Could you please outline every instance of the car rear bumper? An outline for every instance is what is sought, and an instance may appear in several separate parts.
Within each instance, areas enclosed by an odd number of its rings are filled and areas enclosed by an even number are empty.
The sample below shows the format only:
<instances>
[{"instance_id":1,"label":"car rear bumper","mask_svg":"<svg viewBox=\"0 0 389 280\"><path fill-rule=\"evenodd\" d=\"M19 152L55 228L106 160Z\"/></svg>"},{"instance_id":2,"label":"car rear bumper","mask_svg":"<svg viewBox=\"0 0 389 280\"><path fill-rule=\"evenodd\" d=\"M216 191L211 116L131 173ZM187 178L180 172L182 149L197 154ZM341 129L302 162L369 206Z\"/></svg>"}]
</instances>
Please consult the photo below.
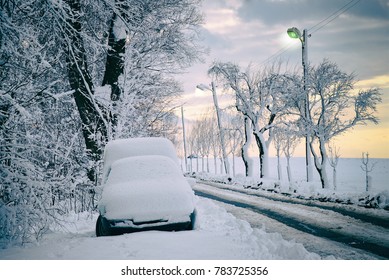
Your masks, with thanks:
<instances>
[{"instance_id":1,"label":"car rear bumper","mask_svg":"<svg viewBox=\"0 0 389 280\"><path fill-rule=\"evenodd\" d=\"M126 233L132 233L136 232L156 230L161 231L176 231L191 230L194 228L195 216L195 211L188 218L188 220L183 222L170 222L165 220L161 220L151 221L140 223L136 223L131 220L109 220L103 217L102 218L102 222L105 228L109 230L109 235L118 235Z\"/></svg>"},{"instance_id":2,"label":"car rear bumper","mask_svg":"<svg viewBox=\"0 0 389 280\"><path fill-rule=\"evenodd\" d=\"M154 230L161 231L180 231L187 230L191 229L191 222L189 221L190 222L176 223L166 224L162 224L154 225L150 224L146 226L142 227L126 227L122 226L118 227L111 227L111 231L113 235L117 235L127 233L131 233L145 231L150 231Z\"/></svg>"}]
</instances>

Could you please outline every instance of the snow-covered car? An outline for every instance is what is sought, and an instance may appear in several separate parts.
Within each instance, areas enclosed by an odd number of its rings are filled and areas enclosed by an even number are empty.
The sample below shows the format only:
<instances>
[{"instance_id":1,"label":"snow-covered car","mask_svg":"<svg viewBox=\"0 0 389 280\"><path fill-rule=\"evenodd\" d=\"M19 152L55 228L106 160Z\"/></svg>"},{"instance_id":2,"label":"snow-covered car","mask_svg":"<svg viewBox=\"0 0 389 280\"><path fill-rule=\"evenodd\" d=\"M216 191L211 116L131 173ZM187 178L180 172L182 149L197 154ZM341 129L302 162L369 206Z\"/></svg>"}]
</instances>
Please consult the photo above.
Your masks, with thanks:
<instances>
[{"instance_id":1,"label":"snow-covered car","mask_svg":"<svg viewBox=\"0 0 389 280\"><path fill-rule=\"evenodd\" d=\"M161 138L137 138L111 142L107 146L105 151L104 172L101 196L98 206L100 214L96 223L96 235L101 236L148 230L189 230L194 228L195 214L194 193L188 182L183 175L177 161L173 144L165 139ZM155 144L147 150L146 146L151 143Z\"/></svg>"}]
</instances>

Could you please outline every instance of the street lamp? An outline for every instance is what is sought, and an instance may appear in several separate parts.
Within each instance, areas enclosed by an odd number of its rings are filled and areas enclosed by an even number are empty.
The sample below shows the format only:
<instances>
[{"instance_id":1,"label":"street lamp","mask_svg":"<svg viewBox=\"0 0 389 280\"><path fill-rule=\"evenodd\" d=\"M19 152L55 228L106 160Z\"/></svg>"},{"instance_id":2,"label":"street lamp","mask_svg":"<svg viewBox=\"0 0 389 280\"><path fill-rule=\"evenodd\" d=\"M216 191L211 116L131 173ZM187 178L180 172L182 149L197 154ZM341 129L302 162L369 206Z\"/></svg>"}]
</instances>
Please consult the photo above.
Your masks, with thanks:
<instances>
[{"instance_id":1,"label":"street lamp","mask_svg":"<svg viewBox=\"0 0 389 280\"><path fill-rule=\"evenodd\" d=\"M198 85L195 87L203 91L208 90L212 92L214 104L216 112L218 128L220 137L220 142L222 153L223 161L226 175L227 174L229 174L229 163L226 154L224 138L224 133L221 127L220 109L218 105L218 103L215 86L213 82L211 82L211 89L207 86L203 84Z\"/></svg>"},{"instance_id":2,"label":"street lamp","mask_svg":"<svg viewBox=\"0 0 389 280\"><path fill-rule=\"evenodd\" d=\"M301 34L300 30L298 28L294 27L290 28L287 31L287 32L289 36L290 37L294 39L300 39L302 37Z\"/></svg>"},{"instance_id":3,"label":"street lamp","mask_svg":"<svg viewBox=\"0 0 389 280\"><path fill-rule=\"evenodd\" d=\"M307 57L308 55L308 37L311 37L307 33L307 29L303 29L303 35L298 28L292 27L287 30L287 33L291 39L299 39L302 44L302 55L303 77L303 88L305 95L305 117L307 121L310 117L309 112L309 99L307 87L307 83L308 69L307 65L308 61ZM312 167L311 160L310 137L309 132L307 132L306 137L306 166L307 180L309 183L312 179Z\"/></svg>"}]
</instances>

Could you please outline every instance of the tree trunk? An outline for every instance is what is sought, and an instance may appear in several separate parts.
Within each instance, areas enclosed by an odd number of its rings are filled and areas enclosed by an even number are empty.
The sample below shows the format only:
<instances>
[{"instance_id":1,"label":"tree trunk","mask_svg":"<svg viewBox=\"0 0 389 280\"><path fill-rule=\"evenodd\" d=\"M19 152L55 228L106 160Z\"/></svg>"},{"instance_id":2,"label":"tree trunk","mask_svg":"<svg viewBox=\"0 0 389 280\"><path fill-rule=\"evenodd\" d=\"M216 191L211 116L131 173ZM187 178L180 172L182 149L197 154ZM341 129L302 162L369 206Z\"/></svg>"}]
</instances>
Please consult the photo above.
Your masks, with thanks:
<instances>
[{"instance_id":1,"label":"tree trunk","mask_svg":"<svg viewBox=\"0 0 389 280\"><path fill-rule=\"evenodd\" d=\"M105 66L105 71L103 79L102 85L110 85L111 89L111 93L110 98L114 109L111 113L111 119L112 127L114 131L117 124L117 119L118 117L115 109L117 101L121 98L121 90L118 84L118 80L120 76L124 73L124 59L126 39L124 38L116 38L115 29L115 25L120 20L116 14L117 13L113 13L110 26L108 40L108 49L107 58Z\"/></svg>"},{"instance_id":2,"label":"tree trunk","mask_svg":"<svg viewBox=\"0 0 389 280\"><path fill-rule=\"evenodd\" d=\"M282 172L281 168L280 155L280 150L278 147L277 152L277 166L278 180L281 181L282 179Z\"/></svg>"},{"instance_id":3,"label":"tree trunk","mask_svg":"<svg viewBox=\"0 0 389 280\"><path fill-rule=\"evenodd\" d=\"M233 166L233 177L237 176L236 175L235 164L235 156L233 152L232 156Z\"/></svg>"},{"instance_id":4,"label":"tree trunk","mask_svg":"<svg viewBox=\"0 0 389 280\"><path fill-rule=\"evenodd\" d=\"M290 162L290 157L287 157L287 170L289 184L292 180L292 176Z\"/></svg>"},{"instance_id":5,"label":"tree trunk","mask_svg":"<svg viewBox=\"0 0 389 280\"><path fill-rule=\"evenodd\" d=\"M86 146L88 156L94 163L101 159L102 152L102 143L107 139L107 128L104 121L104 118L98 106L95 102L93 95L93 84L89 73L88 68L84 45L81 35L82 29L81 6L79 0L66 0L71 10L67 20L67 25L65 28L66 35L69 41L66 46L66 58L69 83L71 87L74 91L73 95L82 123L82 131ZM91 181L95 181L96 175L93 166L88 172L88 177Z\"/></svg>"},{"instance_id":6,"label":"tree trunk","mask_svg":"<svg viewBox=\"0 0 389 280\"><path fill-rule=\"evenodd\" d=\"M251 143L251 135L250 121L248 117L244 115L244 129L245 141L243 145L241 150L242 158L243 161L245 166L245 173L246 177L252 177L253 175L253 168L252 161L249 157L248 151L250 143Z\"/></svg>"},{"instance_id":7,"label":"tree trunk","mask_svg":"<svg viewBox=\"0 0 389 280\"><path fill-rule=\"evenodd\" d=\"M323 189L325 188L329 188L329 184L326 170L327 156L326 150L325 147L325 140L319 137L319 142L320 158L317 154L314 149L313 144L313 138L310 143L311 151L313 155L314 159L315 166L319 174L321 183Z\"/></svg>"},{"instance_id":8,"label":"tree trunk","mask_svg":"<svg viewBox=\"0 0 389 280\"><path fill-rule=\"evenodd\" d=\"M262 135L259 131L255 129L254 131L254 135L259 151L260 178L268 177L269 173L268 166L268 149L266 145Z\"/></svg>"},{"instance_id":9,"label":"tree trunk","mask_svg":"<svg viewBox=\"0 0 389 280\"><path fill-rule=\"evenodd\" d=\"M333 182L334 190L337 190L337 173L336 166L334 166L333 169Z\"/></svg>"},{"instance_id":10,"label":"tree trunk","mask_svg":"<svg viewBox=\"0 0 389 280\"><path fill-rule=\"evenodd\" d=\"M111 100L116 101L120 98L121 91L117 84L119 76L123 74L124 68L124 58L126 39L124 38L116 38L114 30L115 24L118 19L117 15L114 13L112 17L109 31L108 44L109 50L108 48L107 58L105 66L105 71L102 85L110 85L112 90L111 93Z\"/></svg>"},{"instance_id":11,"label":"tree trunk","mask_svg":"<svg viewBox=\"0 0 389 280\"><path fill-rule=\"evenodd\" d=\"M217 156L218 155L214 154L214 173L217 174Z\"/></svg>"}]
</instances>

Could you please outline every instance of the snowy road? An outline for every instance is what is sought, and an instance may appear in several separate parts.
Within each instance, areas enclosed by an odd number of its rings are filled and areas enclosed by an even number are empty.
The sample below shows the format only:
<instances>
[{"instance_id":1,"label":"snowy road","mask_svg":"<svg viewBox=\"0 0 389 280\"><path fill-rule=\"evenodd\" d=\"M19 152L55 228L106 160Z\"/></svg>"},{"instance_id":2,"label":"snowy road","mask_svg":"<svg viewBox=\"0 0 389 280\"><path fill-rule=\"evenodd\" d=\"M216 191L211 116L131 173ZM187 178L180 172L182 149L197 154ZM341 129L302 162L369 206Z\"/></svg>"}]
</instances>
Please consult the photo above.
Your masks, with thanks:
<instances>
[{"instance_id":1,"label":"snowy road","mask_svg":"<svg viewBox=\"0 0 389 280\"><path fill-rule=\"evenodd\" d=\"M220 202L230 212L237 217L244 219L250 223L252 227L260 227L264 225L267 230L281 232L285 239L293 239L303 244L307 249L324 257L330 255L343 259L350 259L389 258L389 232L386 213L378 212L371 210L359 209L348 206L315 203L315 207L304 202L298 203L297 199L290 200L272 196L267 197L255 196L231 190L223 189L218 184L206 185L197 183L194 187L196 194Z\"/></svg>"}]
</instances>

